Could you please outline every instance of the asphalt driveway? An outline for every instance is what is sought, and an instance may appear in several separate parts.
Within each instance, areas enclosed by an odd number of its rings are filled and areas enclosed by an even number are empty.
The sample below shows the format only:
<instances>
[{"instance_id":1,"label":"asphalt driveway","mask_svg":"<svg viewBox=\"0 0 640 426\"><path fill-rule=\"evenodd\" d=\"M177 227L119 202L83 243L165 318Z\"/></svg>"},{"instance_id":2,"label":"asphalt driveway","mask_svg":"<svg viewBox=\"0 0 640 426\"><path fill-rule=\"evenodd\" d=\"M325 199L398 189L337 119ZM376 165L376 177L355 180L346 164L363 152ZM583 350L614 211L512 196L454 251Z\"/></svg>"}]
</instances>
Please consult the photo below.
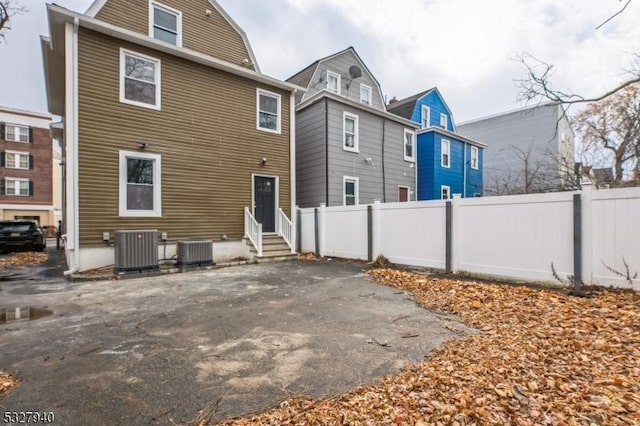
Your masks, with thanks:
<instances>
[{"instance_id":1,"label":"asphalt driveway","mask_svg":"<svg viewBox=\"0 0 640 426\"><path fill-rule=\"evenodd\" d=\"M56 268L51 264L0 280L0 308L30 306L51 314L32 321L15 321L0 325L0 370L17 373L22 383L0 400L0 411L53 411L57 424L186 424L206 407L216 421L265 409L292 395L322 396L343 392L388 373L397 372L404 364L419 362L429 351L447 339L458 337L450 328L472 332L453 317L418 308L411 297L395 289L375 284L364 272L362 264L332 260L313 262L297 261L246 266L117 281L70 283L52 273Z\"/></svg>"}]
</instances>

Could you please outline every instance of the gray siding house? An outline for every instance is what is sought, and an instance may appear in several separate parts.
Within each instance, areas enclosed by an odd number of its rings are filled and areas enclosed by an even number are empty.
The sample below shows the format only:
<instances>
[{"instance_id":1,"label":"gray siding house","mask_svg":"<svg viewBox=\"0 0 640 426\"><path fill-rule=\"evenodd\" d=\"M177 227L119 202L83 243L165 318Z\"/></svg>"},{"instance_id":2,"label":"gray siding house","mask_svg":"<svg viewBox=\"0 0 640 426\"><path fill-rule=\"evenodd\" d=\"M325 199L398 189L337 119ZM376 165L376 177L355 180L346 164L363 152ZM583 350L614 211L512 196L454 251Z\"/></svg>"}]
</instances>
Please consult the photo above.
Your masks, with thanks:
<instances>
[{"instance_id":1,"label":"gray siding house","mask_svg":"<svg viewBox=\"0 0 640 426\"><path fill-rule=\"evenodd\" d=\"M457 124L457 133L488 144L484 151L484 180L483 186L485 195L501 195L525 193L546 192L573 189L576 184L574 152L574 134L563 107L559 104L548 103L490 116Z\"/></svg>"},{"instance_id":2,"label":"gray siding house","mask_svg":"<svg viewBox=\"0 0 640 426\"><path fill-rule=\"evenodd\" d=\"M297 198L299 207L313 207L324 203L328 206L366 204L379 200L383 202L412 201L416 199L416 135L417 124L387 112L379 84L354 49L350 47L345 50L316 61L287 80L308 90L296 97L296 164Z\"/></svg>"}]
</instances>

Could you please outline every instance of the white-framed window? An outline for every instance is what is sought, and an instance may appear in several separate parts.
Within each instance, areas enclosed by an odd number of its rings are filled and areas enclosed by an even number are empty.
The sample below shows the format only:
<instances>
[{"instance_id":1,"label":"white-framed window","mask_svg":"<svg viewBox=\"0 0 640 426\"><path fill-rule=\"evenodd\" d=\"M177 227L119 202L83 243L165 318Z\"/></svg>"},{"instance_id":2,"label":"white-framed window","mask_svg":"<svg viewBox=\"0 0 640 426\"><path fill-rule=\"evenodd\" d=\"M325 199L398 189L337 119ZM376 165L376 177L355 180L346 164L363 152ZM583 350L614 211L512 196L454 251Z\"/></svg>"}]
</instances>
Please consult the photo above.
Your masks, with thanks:
<instances>
[{"instance_id":1,"label":"white-framed window","mask_svg":"<svg viewBox=\"0 0 640 426\"><path fill-rule=\"evenodd\" d=\"M404 161L415 161L415 132L404 128Z\"/></svg>"},{"instance_id":2,"label":"white-framed window","mask_svg":"<svg viewBox=\"0 0 640 426\"><path fill-rule=\"evenodd\" d=\"M343 149L347 151L359 152L359 119L357 115L345 112L343 114Z\"/></svg>"},{"instance_id":3,"label":"white-framed window","mask_svg":"<svg viewBox=\"0 0 640 426\"><path fill-rule=\"evenodd\" d=\"M164 5L155 1L151 0L149 4L149 36L155 39L163 41L180 47L182 44L182 12Z\"/></svg>"},{"instance_id":4,"label":"white-framed window","mask_svg":"<svg viewBox=\"0 0 640 426\"><path fill-rule=\"evenodd\" d=\"M119 215L126 217L161 217L161 155L139 152L119 151L120 170L119 177Z\"/></svg>"},{"instance_id":5,"label":"white-framed window","mask_svg":"<svg viewBox=\"0 0 640 426\"><path fill-rule=\"evenodd\" d=\"M27 143L31 142L30 137L30 129L28 126L24 126L11 124L4 124L4 133L3 137L5 141Z\"/></svg>"},{"instance_id":6,"label":"white-framed window","mask_svg":"<svg viewBox=\"0 0 640 426\"><path fill-rule=\"evenodd\" d=\"M343 204L347 206L352 205L359 205L359 178L355 177L347 176L343 176Z\"/></svg>"},{"instance_id":7,"label":"white-framed window","mask_svg":"<svg viewBox=\"0 0 640 426\"><path fill-rule=\"evenodd\" d=\"M428 106L424 105L421 108L421 124L422 128L426 128L430 126L430 109Z\"/></svg>"},{"instance_id":8,"label":"white-framed window","mask_svg":"<svg viewBox=\"0 0 640 426\"><path fill-rule=\"evenodd\" d=\"M144 55L133 52L120 48L120 102L160 110L161 106L161 85L160 60Z\"/></svg>"},{"instance_id":9,"label":"white-framed window","mask_svg":"<svg viewBox=\"0 0 640 426\"><path fill-rule=\"evenodd\" d=\"M443 139L441 141L441 166L447 168L451 167L450 166L451 161L450 156L450 141Z\"/></svg>"},{"instance_id":10,"label":"white-framed window","mask_svg":"<svg viewBox=\"0 0 640 426\"><path fill-rule=\"evenodd\" d=\"M327 70L327 90L328 90L335 93L340 94L341 82L341 76L338 74L331 71Z\"/></svg>"},{"instance_id":11,"label":"white-framed window","mask_svg":"<svg viewBox=\"0 0 640 426\"><path fill-rule=\"evenodd\" d=\"M471 146L471 154L470 158L471 168L477 170L478 170L479 164L479 151L477 147L473 146Z\"/></svg>"},{"instance_id":12,"label":"white-framed window","mask_svg":"<svg viewBox=\"0 0 640 426\"><path fill-rule=\"evenodd\" d=\"M447 129L448 125L448 122L447 115L442 113L440 115L440 126L445 129Z\"/></svg>"},{"instance_id":13,"label":"white-framed window","mask_svg":"<svg viewBox=\"0 0 640 426\"><path fill-rule=\"evenodd\" d=\"M371 105L372 103L372 88L369 86L361 83L360 86L360 102L367 105Z\"/></svg>"},{"instance_id":14,"label":"white-framed window","mask_svg":"<svg viewBox=\"0 0 640 426\"><path fill-rule=\"evenodd\" d=\"M5 180L5 195L20 196L30 196L30 183L29 179L13 178L6 177Z\"/></svg>"},{"instance_id":15,"label":"white-framed window","mask_svg":"<svg viewBox=\"0 0 640 426\"><path fill-rule=\"evenodd\" d=\"M450 187L445 185L442 185L441 188L441 198L442 200L446 200L450 199Z\"/></svg>"},{"instance_id":16,"label":"white-framed window","mask_svg":"<svg viewBox=\"0 0 640 426\"><path fill-rule=\"evenodd\" d=\"M4 153L5 157L5 167L12 169L22 169L26 170L30 169L30 154L25 152L11 151L7 151Z\"/></svg>"},{"instance_id":17,"label":"white-framed window","mask_svg":"<svg viewBox=\"0 0 640 426\"><path fill-rule=\"evenodd\" d=\"M258 88L257 91L257 129L270 132L277 133L281 133L281 95Z\"/></svg>"}]
</instances>

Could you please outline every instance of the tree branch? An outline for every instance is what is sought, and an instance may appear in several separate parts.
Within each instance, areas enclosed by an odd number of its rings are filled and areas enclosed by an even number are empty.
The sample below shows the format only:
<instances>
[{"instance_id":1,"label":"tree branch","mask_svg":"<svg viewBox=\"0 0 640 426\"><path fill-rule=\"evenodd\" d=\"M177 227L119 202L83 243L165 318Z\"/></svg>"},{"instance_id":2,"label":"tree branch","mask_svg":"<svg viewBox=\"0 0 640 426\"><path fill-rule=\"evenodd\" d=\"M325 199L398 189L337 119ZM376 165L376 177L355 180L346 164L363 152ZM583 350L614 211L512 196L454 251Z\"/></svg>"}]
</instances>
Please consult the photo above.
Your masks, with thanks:
<instances>
[{"instance_id":1,"label":"tree branch","mask_svg":"<svg viewBox=\"0 0 640 426\"><path fill-rule=\"evenodd\" d=\"M627 0L627 1L623 7L623 8L613 15L611 16L602 23L596 27L596 30L600 29L603 26L613 19L617 16L624 12L624 11L631 2L633 0Z\"/></svg>"}]
</instances>

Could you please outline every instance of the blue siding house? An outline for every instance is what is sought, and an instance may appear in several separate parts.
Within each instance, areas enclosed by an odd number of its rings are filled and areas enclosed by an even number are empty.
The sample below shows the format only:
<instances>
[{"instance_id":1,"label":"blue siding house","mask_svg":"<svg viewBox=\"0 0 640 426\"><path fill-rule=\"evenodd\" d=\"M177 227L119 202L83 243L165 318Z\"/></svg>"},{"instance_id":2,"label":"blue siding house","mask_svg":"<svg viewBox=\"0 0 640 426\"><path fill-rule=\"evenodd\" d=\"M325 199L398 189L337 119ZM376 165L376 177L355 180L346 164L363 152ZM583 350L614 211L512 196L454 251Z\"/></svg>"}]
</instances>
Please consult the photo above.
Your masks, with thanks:
<instances>
[{"instance_id":1,"label":"blue siding house","mask_svg":"<svg viewBox=\"0 0 640 426\"><path fill-rule=\"evenodd\" d=\"M416 132L417 148L417 200L448 199L458 193L463 197L481 196L483 184L483 150L487 145L456 133L455 124L451 111L436 87L402 100L393 99L387 107L388 111L419 124L421 128Z\"/></svg>"}]
</instances>

